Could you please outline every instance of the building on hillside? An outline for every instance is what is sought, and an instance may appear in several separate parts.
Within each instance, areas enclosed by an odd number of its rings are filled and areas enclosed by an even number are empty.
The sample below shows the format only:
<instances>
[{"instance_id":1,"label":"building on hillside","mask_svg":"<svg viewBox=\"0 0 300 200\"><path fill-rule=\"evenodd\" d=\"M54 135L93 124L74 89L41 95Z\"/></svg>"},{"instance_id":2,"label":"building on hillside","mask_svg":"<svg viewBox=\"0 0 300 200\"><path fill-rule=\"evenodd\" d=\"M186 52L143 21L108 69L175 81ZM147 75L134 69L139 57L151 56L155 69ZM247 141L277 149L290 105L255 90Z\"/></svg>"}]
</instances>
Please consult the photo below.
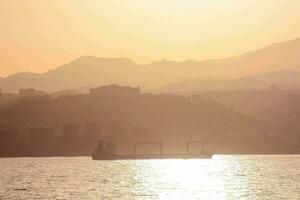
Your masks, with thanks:
<instances>
[{"instance_id":1,"label":"building on hillside","mask_svg":"<svg viewBox=\"0 0 300 200\"><path fill-rule=\"evenodd\" d=\"M55 139L54 130L53 128L41 127L33 127L35 128L30 128L29 133L29 138L28 136L30 151L31 149L30 153L33 155L48 155L50 154L55 150L53 144L54 146Z\"/></svg>"},{"instance_id":2,"label":"building on hillside","mask_svg":"<svg viewBox=\"0 0 300 200\"><path fill-rule=\"evenodd\" d=\"M78 123L74 122L69 122L63 125L62 140L63 143L66 144L70 145L77 142L79 140L80 136L80 127Z\"/></svg>"},{"instance_id":3,"label":"building on hillside","mask_svg":"<svg viewBox=\"0 0 300 200\"><path fill-rule=\"evenodd\" d=\"M25 138L21 135L20 130L19 128L1 128L0 131L0 157L4 156L22 156L26 154L26 145Z\"/></svg>"},{"instance_id":4,"label":"building on hillside","mask_svg":"<svg viewBox=\"0 0 300 200\"><path fill-rule=\"evenodd\" d=\"M97 96L99 96L117 98L136 97L140 95L140 88L138 87L120 86L115 84L111 84L113 85L108 85L90 89L90 95Z\"/></svg>"},{"instance_id":5,"label":"building on hillside","mask_svg":"<svg viewBox=\"0 0 300 200\"><path fill-rule=\"evenodd\" d=\"M19 92L19 97L21 98L28 97L43 96L48 94L46 92L38 91L32 88L22 88L24 89L20 89Z\"/></svg>"}]
</instances>

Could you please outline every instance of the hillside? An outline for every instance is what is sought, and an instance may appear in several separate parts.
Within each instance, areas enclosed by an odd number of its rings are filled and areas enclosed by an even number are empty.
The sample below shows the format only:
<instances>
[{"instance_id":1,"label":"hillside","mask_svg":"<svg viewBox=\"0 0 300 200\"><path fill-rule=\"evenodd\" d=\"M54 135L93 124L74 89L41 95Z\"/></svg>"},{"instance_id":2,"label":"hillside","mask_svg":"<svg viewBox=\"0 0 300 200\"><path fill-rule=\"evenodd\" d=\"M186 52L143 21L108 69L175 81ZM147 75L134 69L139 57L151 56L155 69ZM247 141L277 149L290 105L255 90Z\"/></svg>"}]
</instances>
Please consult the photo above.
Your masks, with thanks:
<instances>
[{"instance_id":1,"label":"hillside","mask_svg":"<svg viewBox=\"0 0 300 200\"><path fill-rule=\"evenodd\" d=\"M27 133L38 130L40 134L46 135L50 132L57 132L57 146L48 147L54 155L65 155L69 152L73 155L89 155L94 149L99 138L107 139L115 144L118 152L125 154L132 152L132 147L135 142L158 141L164 142L164 152L177 153L184 151L184 141L195 141L208 140L207 148L212 149L216 152L250 152L257 151L258 144L264 144L263 136L265 128L261 123L211 100L211 99L199 96L191 101L190 97L171 95L163 95L143 94L132 96L125 95L121 93L116 96L112 95L99 96L95 95L79 95L55 98L47 97L26 98L20 100L0 111L0 123L2 130L17 131L25 137ZM51 144L46 137L43 143L36 144L40 149L34 149L38 156L44 147ZM8 149L13 149L15 142L11 142L6 144ZM252 149L255 143L257 149ZM55 143L53 137L51 141Z\"/></svg>"},{"instance_id":2,"label":"hillside","mask_svg":"<svg viewBox=\"0 0 300 200\"><path fill-rule=\"evenodd\" d=\"M164 93L178 93L191 94L196 93L201 91L212 90L264 90L269 89L272 85L276 85L278 88L289 89L293 89L300 88L300 71L286 70L281 70L272 72L269 73L250 76L234 79L224 79L220 80L214 79L187 79L169 84L156 90L155 92Z\"/></svg>"}]
</instances>

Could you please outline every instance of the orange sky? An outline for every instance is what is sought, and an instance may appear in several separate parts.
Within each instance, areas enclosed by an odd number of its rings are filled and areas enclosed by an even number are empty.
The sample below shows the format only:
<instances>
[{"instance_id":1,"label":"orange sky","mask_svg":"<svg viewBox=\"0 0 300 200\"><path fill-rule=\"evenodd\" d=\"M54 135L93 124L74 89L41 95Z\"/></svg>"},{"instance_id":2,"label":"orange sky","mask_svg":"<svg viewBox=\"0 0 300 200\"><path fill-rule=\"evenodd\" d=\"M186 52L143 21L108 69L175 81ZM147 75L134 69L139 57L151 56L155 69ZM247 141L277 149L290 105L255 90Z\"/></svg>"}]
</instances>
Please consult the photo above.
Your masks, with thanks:
<instances>
[{"instance_id":1,"label":"orange sky","mask_svg":"<svg viewBox=\"0 0 300 200\"><path fill-rule=\"evenodd\" d=\"M80 0L0 0L0 76L4 76L21 71L43 72L83 55L89 55L107 57L127 57L139 63L144 63L165 58L173 60L220 58L239 54L251 50L263 47L272 43L288 40L300 36L300 0L187 0Z\"/></svg>"}]
</instances>

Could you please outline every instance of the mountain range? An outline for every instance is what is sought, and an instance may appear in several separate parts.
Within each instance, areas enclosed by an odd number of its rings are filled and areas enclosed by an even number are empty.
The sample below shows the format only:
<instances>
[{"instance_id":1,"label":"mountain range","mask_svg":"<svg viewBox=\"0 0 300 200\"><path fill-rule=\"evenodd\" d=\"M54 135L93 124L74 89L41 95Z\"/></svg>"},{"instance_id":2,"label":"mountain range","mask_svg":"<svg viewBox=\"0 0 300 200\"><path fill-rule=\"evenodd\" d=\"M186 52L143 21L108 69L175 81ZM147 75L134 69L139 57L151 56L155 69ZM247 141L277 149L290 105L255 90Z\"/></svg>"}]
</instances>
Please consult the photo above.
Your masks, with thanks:
<instances>
[{"instance_id":1,"label":"mountain range","mask_svg":"<svg viewBox=\"0 0 300 200\"><path fill-rule=\"evenodd\" d=\"M300 50L300 38L285 42L273 44L267 47L238 56L225 59L221 59L197 61L190 60L179 62L165 60L154 62L148 64L140 65L126 58L106 58L87 56L83 56L71 62L44 73L35 73L27 72L17 73L4 78L0 78L0 87L3 92L16 92L22 88L34 88L45 91L50 92L68 89L85 90L89 88L105 84L115 84L137 86L141 86L142 89L150 91L159 88L157 91L201 90L214 89L259 89L266 88L273 84L276 84L283 88L295 88L300 86L300 58L299 54Z\"/></svg>"}]
</instances>

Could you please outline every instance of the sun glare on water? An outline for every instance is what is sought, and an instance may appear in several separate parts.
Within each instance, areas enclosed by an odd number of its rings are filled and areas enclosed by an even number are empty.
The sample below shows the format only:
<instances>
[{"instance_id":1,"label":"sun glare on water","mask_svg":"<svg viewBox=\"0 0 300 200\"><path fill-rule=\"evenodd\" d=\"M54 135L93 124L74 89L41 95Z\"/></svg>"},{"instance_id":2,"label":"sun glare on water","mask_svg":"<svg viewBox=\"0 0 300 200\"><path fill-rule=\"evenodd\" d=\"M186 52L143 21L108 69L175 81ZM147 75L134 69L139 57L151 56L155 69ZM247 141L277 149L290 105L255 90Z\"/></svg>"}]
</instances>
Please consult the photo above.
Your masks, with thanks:
<instances>
[{"instance_id":1,"label":"sun glare on water","mask_svg":"<svg viewBox=\"0 0 300 200\"><path fill-rule=\"evenodd\" d=\"M167 160L143 161L142 160L142 164L148 166L143 168L143 172L140 173L150 178L150 182L145 183L144 188L155 188L157 185L156 180L160 180L164 181L159 183L160 187L163 186L166 191L164 194L159 194L157 199L167 199L165 198L174 199L192 199L193 197L201 195L204 199L225 199L223 189L225 182L215 173L221 170L220 165L224 165L226 163L220 158L216 159L190 160L179 160L181 159Z\"/></svg>"}]
</instances>

